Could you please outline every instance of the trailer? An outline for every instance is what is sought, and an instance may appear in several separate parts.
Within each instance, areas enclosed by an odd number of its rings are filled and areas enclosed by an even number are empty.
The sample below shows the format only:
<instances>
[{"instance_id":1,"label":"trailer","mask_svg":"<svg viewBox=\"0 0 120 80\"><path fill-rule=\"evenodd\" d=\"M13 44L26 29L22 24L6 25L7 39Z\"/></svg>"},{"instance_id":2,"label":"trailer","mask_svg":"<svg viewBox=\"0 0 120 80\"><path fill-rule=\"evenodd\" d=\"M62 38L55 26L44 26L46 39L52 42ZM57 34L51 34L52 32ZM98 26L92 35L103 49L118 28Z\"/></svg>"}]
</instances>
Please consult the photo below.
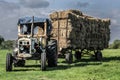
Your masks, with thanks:
<instances>
[{"instance_id":1,"label":"trailer","mask_svg":"<svg viewBox=\"0 0 120 80\"><path fill-rule=\"evenodd\" d=\"M102 50L108 47L110 38L110 30L109 26L110 24L110 20L108 19L102 19L89 16L82 13L81 11L77 10L65 10L67 11L52 12L54 13L50 14L50 17L52 25L52 30L51 34L53 39L56 39L58 43L57 42L58 48L58 55L62 55L65 56L67 62L70 63L72 62L73 56L72 51L75 50L75 58L79 60L80 58L81 60L81 55L84 53L88 53L92 51L94 51L95 56L98 61L102 60L102 54L101 50Z\"/></svg>"}]
</instances>

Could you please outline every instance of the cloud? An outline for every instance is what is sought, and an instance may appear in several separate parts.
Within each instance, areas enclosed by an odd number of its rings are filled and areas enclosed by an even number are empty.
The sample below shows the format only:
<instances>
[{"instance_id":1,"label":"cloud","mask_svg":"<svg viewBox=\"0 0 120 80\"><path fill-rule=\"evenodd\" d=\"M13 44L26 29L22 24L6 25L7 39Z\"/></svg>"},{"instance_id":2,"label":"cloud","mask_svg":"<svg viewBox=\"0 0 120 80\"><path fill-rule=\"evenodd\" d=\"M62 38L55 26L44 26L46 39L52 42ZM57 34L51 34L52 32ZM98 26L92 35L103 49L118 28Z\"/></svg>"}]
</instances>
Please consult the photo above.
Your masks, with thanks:
<instances>
[{"instance_id":1,"label":"cloud","mask_svg":"<svg viewBox=\"0 0 120 80\"><path fill-rule=\"evenodd\" d=\"M110 26L111 32L111 41L109 42L112 42L117 39L120 39L120 34L119 36L120 32L120 23L119 19L120 19L119 13L115 14L111 13L113 14L111 20L111 28Z\"/></svg>"},{"instance_id":2,"label":"cloud","mask_svg":"<svg viewBox=\"0 0 120 80\"><path fill-rule=\"evenodd\" d=\"M17 39L17 22L20 17L31 16L46 17L47 17L47 16L49 13L50 9L44 8L40 8L40 5L39 8L33 8L29 7L21 6L21 3L17 2L19 3L8 2L4 1L0 1L0 12L1 10L0 15L0 19L1 17L0 22L0 35L4 36L5 39ZM41 1L42 0L38 1L41 2ZM43 5L42 7L44 7Z\"/></svg>"},{"instance_id":3,"label":"cloud","mask_svg":"<svg viewBox=\"0 0 120 80\"><path fill-rule=\"evenodd\" d=\"M9 10L13 9L11 10L15 9L18 9L20 7L18 6L14 3L10 3L5 1L0 1L0 9L2 9L7 10L5 9Z\"/></svg>"},{"instance_id":4,"label":"cloud","mask_svg":"<svg viewBox=\"0 0 120 80\"><path fill-rule=\"evenodd\" d=\"M90 4L87 2L78 2L77 1L76 6L81 8L84 7L88 7Z\"/></svg>"},{"instance_id":5,"label":"cloud","mask_svg":"<svg viewBox=\"0 0 120 80\"><path fill-rule=\"evenodd\" d=\"M112 24L117 25L115 24L119 24L117 20L115 19L113 19L111 20Z\"/></svg>"},{"instance_id":6,"label":"cloud","mask_svg":"<svg viewBox=\"0 0 120 80\"><path fill-rule=\"evenodd\" d=\"M0 21L6 19L6 18L14 16L15 13L16 15L16 9L17 11L20 7L16 4L15 3L11 3L4 1L0 1L0 19L1 17ZM10 14L12 15L9 15Z\"/></svg>"},{"instance_id":7,"label":"cloud","mask_svg":"<svg viewBox=\"0 0 120 80\"><path fill-rule=\"evenodd\" d=\"M91 5L90 2L88 2L77 0L68 0L70 1L66 0L66 2L62 1L60 1L64 4L60 4L63 6L57 5L63 8L61 9L81 9L79 10L83 9L83 12L85 8L86 9Z\"/></svg>"},{"instance_id":8,"label":"cloud","mask_svg":"<svg viewBox=\"0 0 120 80\"><path fill-rule=\"evenodd\" d=\"M17 30L16 25L16 20L18 17L18 12L20 8L17 4L13 3L5 2L7 1L0 1L0 19L1 17L0 22L0 35L1 35L6 39L15 39L15 38L17 34L16 35Z\"/></svg>"},{"instance_id":9,"label":"cloud","mask_svg":"<svg viewBox=\"0 0 120 80\"><path fill-rule=\"evenodd\" d=\"M18 16L17 15L15 16L9 17L1 21L0 22L1 23L0 26L1 30L0 28L0 34L6 39L17 39L17 22Z\"/></svg>"},{"instance_id":10,"label":"cloud","mask_svg":"<svg viewBox=\"0 0 120 80\"><path fill-rule=\"evenodd\" d=\"M49 2L46 0L20 0L20 4L25 7L32 8L45 8L49 6Z\"/></svg>"}]
</instances>

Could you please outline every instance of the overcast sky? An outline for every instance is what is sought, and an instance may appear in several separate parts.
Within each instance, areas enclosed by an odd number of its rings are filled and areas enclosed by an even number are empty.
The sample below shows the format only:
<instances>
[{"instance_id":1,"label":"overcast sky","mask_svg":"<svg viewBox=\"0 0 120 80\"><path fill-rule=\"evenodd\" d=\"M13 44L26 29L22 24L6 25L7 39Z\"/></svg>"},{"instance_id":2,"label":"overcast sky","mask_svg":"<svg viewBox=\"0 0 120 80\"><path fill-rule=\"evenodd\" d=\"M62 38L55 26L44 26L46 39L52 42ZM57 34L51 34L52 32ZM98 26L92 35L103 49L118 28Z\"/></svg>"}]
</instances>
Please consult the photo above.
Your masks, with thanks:
<instances>
[{"instance_id":1,"label":"overcast sky","mask_svg":"<svg viewBox=\"0 0 120 80\"><path fill-rule=\"evenodd\" d=\"M17 39L17 22L18 18L28 16L49 17L48 16L49 14L54 11L59 10L74 9L78 9L82 11L84 13L95 17L102 18L110 18L111 20L111 27L110 25L111 31L111 38L110 42L114 41L116 39L120 39L120 6L120 0L0 0L0 35L4 36L6 40L7 39Z\"/></svg>"}]
</instances>

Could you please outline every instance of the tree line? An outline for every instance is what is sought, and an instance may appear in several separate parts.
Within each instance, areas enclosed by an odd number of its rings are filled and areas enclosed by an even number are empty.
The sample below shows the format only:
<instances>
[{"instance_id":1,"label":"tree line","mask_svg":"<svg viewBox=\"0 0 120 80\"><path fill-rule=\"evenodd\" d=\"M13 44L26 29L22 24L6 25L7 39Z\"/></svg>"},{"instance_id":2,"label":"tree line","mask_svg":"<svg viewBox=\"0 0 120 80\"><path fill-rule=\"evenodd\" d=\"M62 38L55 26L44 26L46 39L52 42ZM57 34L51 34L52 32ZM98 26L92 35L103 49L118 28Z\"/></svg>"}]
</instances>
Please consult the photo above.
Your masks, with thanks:
<instances>
[{"instance_id":1,"label":"tree line","mask_svg":"<svg viewBox=\"0 0 120 80\"><path fill-rule=\"evenodd\" d=\"M4 37L3 38L0 34L0 49L12 49L13 48L14 40L5 40Z\"/></svg>"},{"instance_id":2,"label":"tree line","mask_svg":"<svg viewBox=\"0 0 120 80\"><path fill-rule=\"evenodd\" d=\"M14 40L5 40L4 37L3 38L0 34L0 49L12 49L14 44ZM109 49L120 49L120 40L116 40L111 44L109 45Z\"/></svg>"},{"instance_id":3,"label":"tree line","mask_svg":"<svg viewBox=\"0 0 120 80\"><path fill-rule=\"evenodd\" d=\"M120 49L120 40L114 40L114 42L113 43L109 45L109 49Z\"/></svg>"}]
</instances>

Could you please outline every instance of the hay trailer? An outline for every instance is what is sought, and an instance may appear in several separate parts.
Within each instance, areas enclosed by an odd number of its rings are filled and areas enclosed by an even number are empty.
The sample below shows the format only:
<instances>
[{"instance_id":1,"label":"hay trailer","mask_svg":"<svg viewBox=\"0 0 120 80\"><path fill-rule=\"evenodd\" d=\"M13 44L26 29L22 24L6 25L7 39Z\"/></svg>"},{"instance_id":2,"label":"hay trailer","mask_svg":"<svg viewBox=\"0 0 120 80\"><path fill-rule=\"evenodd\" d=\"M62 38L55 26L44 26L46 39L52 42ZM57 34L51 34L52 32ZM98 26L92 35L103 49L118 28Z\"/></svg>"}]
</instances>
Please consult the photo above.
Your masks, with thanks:
<instances>
[{"instance_id":1,"label":"hay trailer","mask_svg":"<svg viewBox=\"0 0 120 80\"><path fill-rule=\"evenodd\" d=\"M21 67L25 66L26 59L27 60L40 60L41 64L41 70L46 70L46 62L47 62L49 67L52 67L57 66L57 41L53 39L50 38L51 26L50 20L45 18L31 17L23 17L25 18L20 18L18 21L18 39L16 41L16 45L15 49L14 49L12 54L10 53L9 52L6 56L6 71L12 71L12 67L14 66L15 67Z\"/></svg>"},{"instance_id":2,"label":"hay trailer","mask_svg":"<svg viewBox=\"0 0 120 80\"><path fill-rule=\"evenodd\" d=\"M51 35L52 33L52 38L57 40L58 44L58 54L61 55L65 56L66 60L68 63L72 63L73 56L72 52L74 49L75 53L75 57L77 60L81 59L81 55L85 53L89 54L92 50L93 51L97 60L102 60L102 54L101 50L102 50L108 47L109 42L110 38L110 30L109 26L110 24L110 20L108 19L101 19L85 15L81 11L77 10L67 10L65 11L52 12L54 13L50 14L50 18L52 23L52 30Z\"/></svg>"}]
</instances>

